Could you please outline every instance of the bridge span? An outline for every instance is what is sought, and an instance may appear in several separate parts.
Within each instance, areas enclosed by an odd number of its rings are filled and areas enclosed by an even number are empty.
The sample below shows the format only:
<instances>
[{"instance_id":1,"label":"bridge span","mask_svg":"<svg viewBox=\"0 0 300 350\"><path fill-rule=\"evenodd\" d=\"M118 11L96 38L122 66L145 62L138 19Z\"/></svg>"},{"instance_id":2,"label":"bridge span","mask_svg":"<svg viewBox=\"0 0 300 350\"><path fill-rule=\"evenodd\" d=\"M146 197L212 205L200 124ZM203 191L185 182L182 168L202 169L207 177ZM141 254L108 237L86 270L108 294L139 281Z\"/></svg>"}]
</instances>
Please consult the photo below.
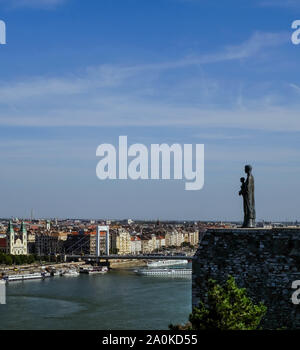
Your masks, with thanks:
<instances>
[{"instance_id":1,"label":"bridge span","mask_svg":"<svg viewBox=\"0 0 300 350\"><path fill-rule=\"evenodd\" d=\"M124 259L132 260L136 260L134 259L141 260L193 260L195 256L176 255L170 256L172 255L98 255L100 256L92 255L66 255L65 257L69 259L79 259L79 258L84 260L88 259L93 260L126 260Z\"/></svg>"}]
</instances>

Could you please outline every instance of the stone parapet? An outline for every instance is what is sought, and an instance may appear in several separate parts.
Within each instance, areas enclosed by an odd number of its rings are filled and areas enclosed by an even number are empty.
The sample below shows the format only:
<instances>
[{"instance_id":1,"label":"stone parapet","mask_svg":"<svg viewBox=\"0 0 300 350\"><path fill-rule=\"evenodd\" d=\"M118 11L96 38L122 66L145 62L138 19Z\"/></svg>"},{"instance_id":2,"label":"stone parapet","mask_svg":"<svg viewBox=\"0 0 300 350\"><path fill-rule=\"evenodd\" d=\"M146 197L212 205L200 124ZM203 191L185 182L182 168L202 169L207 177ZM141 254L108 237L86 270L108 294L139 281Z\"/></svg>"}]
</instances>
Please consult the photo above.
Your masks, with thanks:
<instances>
[{"instance_id":1,"label":"stone parapet","mask_svg":"<svg viewBox=\"0 0 300 350\"><path fill-rule=\"evenodd\" d=\"M192 300L193 306L198 305L200 299L206 302L207 294L207 281L211 278L222 284L226 281L229 275L235 277L238 286L246 288L249 296L256 302L263 301L267 307L268 311L262 323L263 328L270 329L285 328L294 329L300 329L300 305L294 305L290 299L294 291L291 287L293 281L300 280L300 228L279 228L269 229L261 228L249 229L235 228L233 229L208 229L200 243L193 262Z\"/></svg>"}]
</instances>

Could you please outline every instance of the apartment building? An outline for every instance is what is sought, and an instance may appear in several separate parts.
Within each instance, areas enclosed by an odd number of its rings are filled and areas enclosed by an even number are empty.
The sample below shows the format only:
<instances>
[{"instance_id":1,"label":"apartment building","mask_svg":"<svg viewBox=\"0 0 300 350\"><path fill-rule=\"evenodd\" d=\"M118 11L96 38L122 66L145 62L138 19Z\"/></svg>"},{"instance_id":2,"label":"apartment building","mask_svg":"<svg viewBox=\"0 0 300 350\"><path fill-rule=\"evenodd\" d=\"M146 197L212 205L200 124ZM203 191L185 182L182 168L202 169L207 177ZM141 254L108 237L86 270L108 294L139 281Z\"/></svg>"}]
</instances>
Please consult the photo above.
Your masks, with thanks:
<instances>
[{"instance_id":1,"label":"apartment building","mask_svg":"<svg viewBox=\"0 0 300 350\"><path fill-rule=\"evenodd\" d=\"M127 255L131 253L131 237L129 233L126 229L122 228L120 228L117 230L116 241L116 248L119 255Z\"/></svg>"},{"instance_id":2,"label":"apartment building","mask_svg":"<svg viewBox=\"0 0 300 350\"><path fill-rule=\"evenodd\" d=\"M63 245L61 239L60 241L57 235L51 235L50 233L44 232L46 233L40 233L35 235L35 253L40 256L52 255L61 254L63 250Z\"/></svg>"},{"instance_id":3,"label":"apartment building","mask_svg":"<svg viewBox=\"0 0 300 350\"><path fill-rule=\"evenodd\" d=\"M142 246L141 237L140 237L136 235L131 237L131 254L136 255L141 254L142 250Z\"/></svg>"}]
</instances>

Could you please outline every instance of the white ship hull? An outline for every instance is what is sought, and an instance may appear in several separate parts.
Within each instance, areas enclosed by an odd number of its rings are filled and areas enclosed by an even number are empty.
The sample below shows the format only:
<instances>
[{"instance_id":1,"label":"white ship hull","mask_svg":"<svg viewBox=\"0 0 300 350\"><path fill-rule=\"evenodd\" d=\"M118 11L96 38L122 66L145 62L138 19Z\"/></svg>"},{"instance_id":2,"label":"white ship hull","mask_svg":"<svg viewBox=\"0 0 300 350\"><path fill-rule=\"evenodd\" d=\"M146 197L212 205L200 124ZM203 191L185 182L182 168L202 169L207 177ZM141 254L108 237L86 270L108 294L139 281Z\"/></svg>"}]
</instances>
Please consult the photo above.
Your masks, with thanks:
<instances>
[{"instance_id":1,"label":"white ship hull","mask_svg":"<svg viewBox=\"0 0 300 350\"><path fill-rule=\"evenodd\" d=\"M97 271L90 271L87 273L92 275L95 274L104 274L107 272L105 271L99 271L95 270Z\"/></svg>"},{"instance_id":2,"label":"white ship hull","mask_svg":"<svg viewBox=\"0 0 300 350\"><path fill-rule=\"evenodd\" d=\"M28 274L10 275L5 278L5 279L7 282L16 281L20 281L38 279L42 279L48 277L50 277L50 274L48 273L31 273L33 274Z\"/></svg>"},{"instance_id":3,"label":"white ship hull","mask_svg":"<svg viewBox=\"0 0 300 350\"><path fill-rule=\"evenodd\" d=\"M80 269L80 273L89 274L106 274L104 273L108 272L108 268L106 267L92 267L88 268L82 268Z\"/></svg>"},{"instance_id":4,"label":"white ship hull","mask_svg":"<svg viewBox=\"0 0 300 350\"><path fill-rule=\"evenodd\" d=\"M152 261L147 263L147 266L150 267L158 267L167 266L180 265L187 264L188 262L188 260L160 260L158 261Z\"/></svg>"},{"instance_id":5,"label":"white ship hull","mask_svg":"<svg viewBox=\"0 0 300 350\"><path fill-rule=\"evenodd\" d=\"M71 271L64 272L62 275L62 276L67 277L75 277L79 276L79 271L78 273L75 269L74 271L70 270Z\"/></svg>"},{"instance_id":6,"label":"white ship hull","mask_svg":"<svg viewBox=\"0 0 300 350\"><path fill-rule=\"evenodd\" d=\"M135 270L134 272L139 275L149 276L174 277L191 277L192 275L192 270L190 269L138 269L140 270Z\"/></svg>"}]
</instances>

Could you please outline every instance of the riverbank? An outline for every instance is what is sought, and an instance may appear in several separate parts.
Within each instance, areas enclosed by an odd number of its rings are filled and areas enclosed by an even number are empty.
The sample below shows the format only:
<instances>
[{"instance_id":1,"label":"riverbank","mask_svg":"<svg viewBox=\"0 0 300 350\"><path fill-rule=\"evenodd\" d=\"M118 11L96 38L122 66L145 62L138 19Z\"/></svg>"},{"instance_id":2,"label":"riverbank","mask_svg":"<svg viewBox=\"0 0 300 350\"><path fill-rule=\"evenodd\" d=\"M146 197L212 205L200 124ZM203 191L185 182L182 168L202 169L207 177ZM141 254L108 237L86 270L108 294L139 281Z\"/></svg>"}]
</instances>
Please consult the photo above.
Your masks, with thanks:
<instances>
[{"instance_id":1,"label":"riverbank","mask_svg":"<svg viewBox=\"0 0 300 350\"><path fill-rule=\"evenodd\" d=\"M74 268L79 269L80 265L85 265L85 262L81 261L79 262L66 262L62 263L38 264L34 263L34 264L25 265L9 266L0 266L0 277L2 274L9 275L13 275L23 273L31 273L40 272L46 269L67 269Z\"/></svg>"},{"instance_id":2,"label":"riverbank","mask_svg":"<svg viewBox=\"0 0 300 350\"><path fill-rule=\"evenodd\" d=\"M72 262L54 263L44 262L28 264L20 265L9 265L11 266L4 265L0 265L0 276L3 274L16 274L26 272L39 272L47 268L52 269L63 269L74 268L79 269L80 266L85 265L90 265L84 261L79 261L77 262ZM119 259L117 260L110 260L110 268L114 269L136 267L140 267L147 266L147 262L150 260L142 260L138 259L126 260Z\"/></svg>"},{"instance_id":3,"label":"riverbank","mask_svg":"<svg viewBox=\"0 0 300 350\"><path fill-rule=\"evenodd\" d=\"M56 270L62 270L75 268L78 270L83 265L87 267L92 266L82 261L79 262L67 262L61 263L41 264L37 264L10 266L0 266L0 275L13 275L27 273L31 273L42 272L42 271L55 269ZM111 260L110 263L110 269L118 269L134 267L147 266L147 260Z\"/></svg>"}]
</instances>

